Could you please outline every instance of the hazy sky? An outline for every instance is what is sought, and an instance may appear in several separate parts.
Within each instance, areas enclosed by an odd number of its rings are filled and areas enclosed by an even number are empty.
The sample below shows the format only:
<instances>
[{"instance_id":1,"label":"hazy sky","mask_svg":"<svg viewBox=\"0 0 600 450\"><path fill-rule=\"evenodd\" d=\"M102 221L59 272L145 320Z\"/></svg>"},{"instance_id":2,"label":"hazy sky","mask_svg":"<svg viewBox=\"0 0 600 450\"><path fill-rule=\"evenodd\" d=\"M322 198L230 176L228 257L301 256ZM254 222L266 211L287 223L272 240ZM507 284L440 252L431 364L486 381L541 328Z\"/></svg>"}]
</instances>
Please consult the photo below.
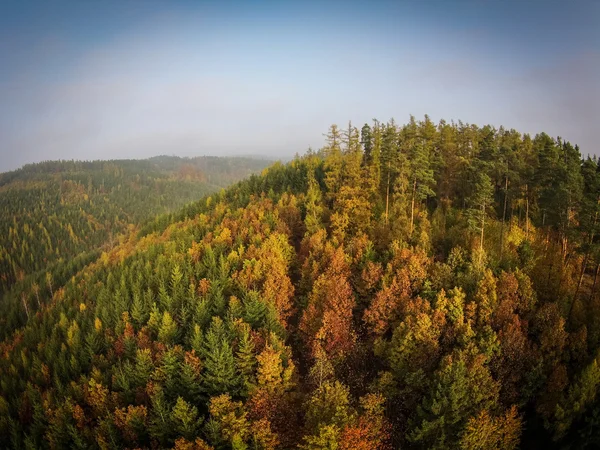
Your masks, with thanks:
<instances>
[{"instance_id":1,"label":"hazy sky","mask_svg":"<svg viewBox=\"0 0 600 450\"><path fill-rule=\"evenodd\" d=\"M600 139L594 138L600 125L600 1L499 0L360 2L261 1L211 2L77 0L73 2L0 0L0 171L11 170L29 162L52 159L140 158L161 154L191 155L254 154L285 156L322 146L323 134L331 123L346 124L349 119L359 126L373 118L406 122L410 113L420 118L427 112L435 121L457 119L470 123L500 125L531 133L544 131L579 144L583 154L600 153Z\"/></svg>"}]
</instances>

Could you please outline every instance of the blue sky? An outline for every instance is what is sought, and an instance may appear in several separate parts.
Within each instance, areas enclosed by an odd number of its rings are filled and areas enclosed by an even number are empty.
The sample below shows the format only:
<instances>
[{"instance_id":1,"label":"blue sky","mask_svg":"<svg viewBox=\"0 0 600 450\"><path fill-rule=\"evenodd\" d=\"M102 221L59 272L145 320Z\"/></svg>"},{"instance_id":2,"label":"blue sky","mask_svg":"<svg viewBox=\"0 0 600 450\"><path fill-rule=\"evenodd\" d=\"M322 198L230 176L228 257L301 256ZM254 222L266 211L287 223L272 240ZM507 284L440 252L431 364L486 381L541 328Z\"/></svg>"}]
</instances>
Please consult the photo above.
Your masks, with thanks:
<instances>
[{"instance_id":1,"label":"blue sky","mask_svg":"<svg viewBox=\"0 0 600 450\"><path fill-rule=\"evenodd\" d=\"M503 126L534 134L541 131L573 141L586 154L600 154L595 133L600 117L600 1L508 0L327 2L245 1L202 2L154 1L149 0L48 2L0 0L0 171L12 170L26 163L50 159L142 158L166 153L183 156L260 154L281 157L321 146L323 134L331 123L346 124L351 119L358 127L370 119L407 121L410 115Z\"/></svg>"}]
</instances>

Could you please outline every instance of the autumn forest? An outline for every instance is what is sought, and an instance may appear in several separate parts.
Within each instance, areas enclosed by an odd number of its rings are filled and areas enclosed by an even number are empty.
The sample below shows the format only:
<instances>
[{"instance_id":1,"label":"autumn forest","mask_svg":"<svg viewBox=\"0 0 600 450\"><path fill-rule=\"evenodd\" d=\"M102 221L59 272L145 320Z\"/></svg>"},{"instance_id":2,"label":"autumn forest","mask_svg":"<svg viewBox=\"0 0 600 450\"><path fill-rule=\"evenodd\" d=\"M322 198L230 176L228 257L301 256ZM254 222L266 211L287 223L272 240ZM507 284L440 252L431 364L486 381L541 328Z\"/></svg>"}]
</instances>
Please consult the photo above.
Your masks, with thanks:
<instances>
[{"instance_id":1,"label":"autumn forest","mask_svg":"<svg viewBox=\"0 0 600 450\"><path fill-rule=\"evenodd\" d=\"M250 158L158 158L88 162L62 161L37 163L0 176L0 448L96 449L263 450L288 449L319 450L593 448L600 446L600 163L566 140L543 133L532 136L510 129L410 117L406 124L391 121L329 127L320 150L311 149L286 164Z\"/></svg>"}]
</instances>

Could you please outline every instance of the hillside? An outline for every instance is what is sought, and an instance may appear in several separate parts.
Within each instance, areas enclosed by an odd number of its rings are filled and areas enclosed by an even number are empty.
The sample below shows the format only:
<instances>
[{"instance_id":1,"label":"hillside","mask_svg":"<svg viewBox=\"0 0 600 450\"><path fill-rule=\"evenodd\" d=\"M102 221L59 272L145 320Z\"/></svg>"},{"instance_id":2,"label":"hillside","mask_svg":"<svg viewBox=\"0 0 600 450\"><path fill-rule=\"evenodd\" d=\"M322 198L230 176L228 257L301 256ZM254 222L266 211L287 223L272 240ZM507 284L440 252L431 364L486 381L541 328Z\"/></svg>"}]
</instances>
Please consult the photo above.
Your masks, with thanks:
<instances>
[{"instance_id":1,"label":"hillside","mask_svg":"<svg viewBox=\"0 0 600 450\"><path fill-rule=\"evenodd\" d=\"M261 173L130 231L115 246L81 263L81 270L41 294L40 306L33 308L34 296L12 306L30 319L0 344L0 445L7 448L354 449L420 448L429 449L593 448L598 445L600 308L596 279L600 263L598 242L600 178L597 159L582 159L578 147L542 133L532 138L512 130L442 122L436 125L427 118L400 126L393 122L329 130L324 147L283 165L276 163Z\"/></svg>"},{"instance_id":2,"label":"hillside","mask_svg":"<svg viewBox=\"0 0 600 450\"><path fill-rule=\"evenodd\" d=\"M86 264L99 256L100 252L117 244L120 236L159 214L171 212L209 193L217 191L264 168L270 161L247 158L200 157L196 158L157 157L146 160L124 160L87 162L71 161L47 162L25 166L17 171L0 174L0 212L3 218L0 222L0 294L10 290L16 281L20 284L12 293L28 295L26 300L16 299L24 304L32 301L31 311L41 304L40 299L60 286ZM25 316L14 317L11 299L2 299L0 326L3 336L31 312L25 310Z\"/></svg>"}]
</instances>

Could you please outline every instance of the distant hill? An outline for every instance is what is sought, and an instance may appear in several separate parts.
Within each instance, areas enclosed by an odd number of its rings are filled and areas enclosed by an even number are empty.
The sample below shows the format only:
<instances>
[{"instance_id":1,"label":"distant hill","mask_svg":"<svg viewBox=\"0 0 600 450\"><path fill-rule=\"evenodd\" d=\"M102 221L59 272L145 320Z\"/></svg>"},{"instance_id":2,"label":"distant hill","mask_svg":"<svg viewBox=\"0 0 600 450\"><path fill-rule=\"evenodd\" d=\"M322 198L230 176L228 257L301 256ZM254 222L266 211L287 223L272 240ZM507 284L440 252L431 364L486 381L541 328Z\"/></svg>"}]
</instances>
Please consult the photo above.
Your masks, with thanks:
<instances>
[{"instance_id":1,"label":"distant hill","mask_svg":"<svg viewBox=\"0 0 600 450\"><path fill-rule=\"evenodd\" d=\"M271 161L248 158L210 157L183 158L167 156L161 156L144 160L77 161L50 161L27 165L18 170L0 174L0 294L9 289L16 282L23 282L31 275L35 276L39 289L50 290L50 283L45 281L46 272L62 279L73 274L80 265L91 260L99 251L115 244L121 234L155 216L172 211L209 193L217 191L266 167ZM52 283L59 285L58 279Z\"/></svg>"}]
</instances>

